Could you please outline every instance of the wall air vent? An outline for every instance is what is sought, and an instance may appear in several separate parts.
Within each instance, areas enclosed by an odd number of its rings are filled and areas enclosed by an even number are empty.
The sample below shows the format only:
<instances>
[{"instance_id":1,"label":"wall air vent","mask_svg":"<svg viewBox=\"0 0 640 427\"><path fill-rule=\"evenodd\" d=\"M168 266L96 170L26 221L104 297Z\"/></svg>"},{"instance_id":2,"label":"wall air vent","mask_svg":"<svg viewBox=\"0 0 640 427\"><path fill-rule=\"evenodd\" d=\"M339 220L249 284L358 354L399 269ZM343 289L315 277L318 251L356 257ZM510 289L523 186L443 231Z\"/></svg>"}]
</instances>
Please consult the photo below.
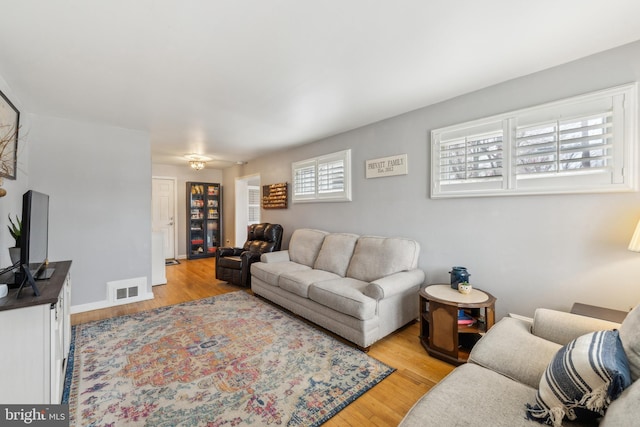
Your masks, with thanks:
<instances>
[{"instance_id":1,"label":"wall air vent","mask_svg":"<svg viewBox=\"0 0 640 427\"><path fill-rule=\"evenodd\" d=\"M137 301L141 292L147 285L147 281L146 277L137 278L108 282L107 284L108 299L110 303L121 304Z\"/></svg>"}]
</instances>

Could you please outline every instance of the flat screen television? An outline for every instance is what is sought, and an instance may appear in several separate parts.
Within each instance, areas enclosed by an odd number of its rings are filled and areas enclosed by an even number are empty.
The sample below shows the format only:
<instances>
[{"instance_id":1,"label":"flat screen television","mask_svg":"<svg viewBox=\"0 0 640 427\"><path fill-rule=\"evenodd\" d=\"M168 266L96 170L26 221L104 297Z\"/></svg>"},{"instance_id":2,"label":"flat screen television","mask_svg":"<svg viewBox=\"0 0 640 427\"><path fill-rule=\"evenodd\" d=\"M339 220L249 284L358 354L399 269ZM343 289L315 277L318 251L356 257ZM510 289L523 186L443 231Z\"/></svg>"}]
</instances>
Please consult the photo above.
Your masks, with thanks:
<instances>
[{"instance_id":1,"label":"flat screen television","mask_svg":"<svg viewBox=\"0 0 640 427\"><path fill-rule=\"evenodd\" d=\"M36 296L40 295L39 290L35 282L37 280L50 278L54 269L47 268L48 260L48 237L49 215L49 195L30 190L23 195L22 218L21 251L20 261L21 275L21 284L18 296L24 286L31 286Z\"/></svg>"}]
</instances>

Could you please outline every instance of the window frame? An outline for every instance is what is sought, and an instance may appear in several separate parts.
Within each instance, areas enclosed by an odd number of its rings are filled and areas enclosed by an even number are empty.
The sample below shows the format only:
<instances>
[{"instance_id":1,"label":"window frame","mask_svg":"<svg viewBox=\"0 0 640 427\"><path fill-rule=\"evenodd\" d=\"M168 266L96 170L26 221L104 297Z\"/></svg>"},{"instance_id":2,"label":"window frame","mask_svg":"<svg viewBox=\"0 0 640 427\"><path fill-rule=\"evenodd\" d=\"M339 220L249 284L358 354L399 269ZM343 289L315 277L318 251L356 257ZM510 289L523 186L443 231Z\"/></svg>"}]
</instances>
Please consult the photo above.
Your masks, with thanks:
<instances>
[{"instance_id":1,"label":"window frame","mask_svg":"<svg viewBox=\"0 0 640 427\"><path fill-rule=\"evenodd\" d=\"M536 194L554 194L624 192L638 191L637 174L638 165L637 134L637 103L638 83L632 83L519 110L432 130L431 135L431 173L430 198L442 198L496 196ZM518 131L539 124L554 122L562 122L572 119L579 120L595 115L605 116L611 114L612 136L602 136L609 139L611 156L606 158L607 166L603 171L588 167L572 170L563 170L555 173L531 174L518 173ZM454 180L450 178L453 161L446 158L444 147L451 146L455 138L472 138L495 131L502 127L502 176ZM453 165L459 170L470 167L467 160ZM556 145L561 146L562 141L558 141Z\"/></svg>"},{"instance_id":2,"label":"window frame","mask_svg":"<svg viewBox=\"0 0 640 427\"><path fill-rule=\"evenodd\" d=\"M248 225L257 224L261 222L261 190L260 186L248 185L247 188L247 211ZM256 215L257 219L253 216Z\"/></svg>"},{"instance_id":3,"label":"window frame","mask_svg":"<svg viewBox=\"0 0 640 427\"><path fill-rule=\"evenodd\" d=\"M321 202L340 202L351 201L351 149L336 152L295 162L291 164L292 176L292 203L298 203ZM337 191L321 191L319 182L320 178L320 170L322 165L329 165L336 162L342 162L343 167L342 182L342 187ZM303 193L298 193L297 172L305 169L313 171L313 181L311 191Z\"/></svg>"}]
</instances>

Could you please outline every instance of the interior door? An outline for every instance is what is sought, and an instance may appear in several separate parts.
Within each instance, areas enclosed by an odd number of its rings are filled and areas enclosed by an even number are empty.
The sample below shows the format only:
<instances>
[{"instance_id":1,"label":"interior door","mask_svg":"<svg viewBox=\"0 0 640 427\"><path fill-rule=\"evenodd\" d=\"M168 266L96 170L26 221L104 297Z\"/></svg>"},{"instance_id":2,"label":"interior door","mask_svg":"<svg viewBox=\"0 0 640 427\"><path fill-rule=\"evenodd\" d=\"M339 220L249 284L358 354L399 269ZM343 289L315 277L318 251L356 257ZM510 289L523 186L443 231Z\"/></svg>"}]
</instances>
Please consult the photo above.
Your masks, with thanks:
<instances>
[{"instance_id":1,"label":"interior door","mask_svg":"<svg viewBox=\"0 0 640 427\"><path fill-rule=\"evenodd\" d=\"M176 228L175 219L175 180L171 178L156 178L154 177L152 181L152 230L162 232L163 236L165 258L175 258L175 232Z\"/></svg>"}]
</instances>

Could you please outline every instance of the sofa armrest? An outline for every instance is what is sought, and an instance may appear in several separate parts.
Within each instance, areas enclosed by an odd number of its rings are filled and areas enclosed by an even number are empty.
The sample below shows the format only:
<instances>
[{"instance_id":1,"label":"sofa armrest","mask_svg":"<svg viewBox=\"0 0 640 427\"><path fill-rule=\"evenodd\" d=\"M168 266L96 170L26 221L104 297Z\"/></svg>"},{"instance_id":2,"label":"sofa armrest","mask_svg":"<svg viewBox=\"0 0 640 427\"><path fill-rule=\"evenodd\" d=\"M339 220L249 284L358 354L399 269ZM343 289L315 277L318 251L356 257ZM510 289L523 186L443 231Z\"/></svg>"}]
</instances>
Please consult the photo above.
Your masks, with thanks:
<instances>
[{"instance_id":1,"label":"sofa armrest","mask_svg":"<svg viewBox=\"0 0 640 427\"><path fill-rule=\"evenodd\" d=\"M219 247L216 252L217 257L234 256L238 256L242 253L243 249L242 248L226 247Z\"/></svg>"},{"instance_id":2,"label":"sofa armrest","mask_svg":"<svg viewBox=\"0 0 640 427\"><path fill-rule=\"evenodd\" d=\"M260 261L261 255L263 255L259 252L245 251L240 254L243 266L244 265L249 265L252 263Z\"/></svg>"},{"instance_id":3,"label":"sofa armrest","mask_svg":"<svg viewBox=\"0 0 640 427\"><path fill-rule=\"evenodd\" d=\"M260 258L260 261L265 263L282 262L290 261L289 253L288 250L283 250L281 251L277 251L273 252L263 253Z\"/></svg>"},{"instance_id":4,"label":"sofa armrest","mask_svg":"<svg viewBox=\"0 0 640 427\"><path fill-rule=\"evenodd\" d=\"M506 317L495 324L474 346L469 357L469 361L501 374L537 389L541 378L552 358L561 347L561 345L533 335L530 331L528 323L518 319Z\"/></svg>"},{"instance_id":5,"label":"sofa armrest","mask_svg":"<svg viewBox=\"0 0 640 427\"><path fill-rule=\"evenodd\" d=\"M605 330L618 329L621 324L612 322L570 313L547 309L540 308L535 311L533 322L532 331L534 335L559 344L564 345L584 334L600 330Z\"/></svg>"},{"instance_id":6,"label":"sofa armrest","mask_svg":"<svg viewBox=\"0 0 640 427\"><path fill-rule=\"evenodd\" d=\"M424 281L425 275L423 271L419 269L413 269L415 270L404 271L396 273L390 275L376 280L368 284L364 291L364 294L369 297L379 300L399 294L411 289L419 287Z\"/></svg>"}]
</instances>

